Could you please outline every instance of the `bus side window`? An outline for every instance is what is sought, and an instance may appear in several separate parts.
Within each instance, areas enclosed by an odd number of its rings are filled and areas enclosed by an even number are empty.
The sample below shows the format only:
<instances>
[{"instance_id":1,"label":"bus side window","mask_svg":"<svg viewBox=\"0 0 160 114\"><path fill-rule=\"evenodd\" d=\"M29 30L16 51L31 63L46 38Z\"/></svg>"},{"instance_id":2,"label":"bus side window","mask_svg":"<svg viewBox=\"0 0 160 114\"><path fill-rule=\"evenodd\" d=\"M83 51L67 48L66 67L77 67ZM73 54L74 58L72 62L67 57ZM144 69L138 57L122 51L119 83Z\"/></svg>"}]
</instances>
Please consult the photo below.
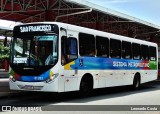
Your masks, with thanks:
<instances>
[{"instance_id":1,"label":"bus side window","mask_svg":"<svg viewBox=\"0 0 160 114\"><path fill-rule=\"evenodd\" d=\"M104 57L109 57L109 39L104 37L96 36L96 48L97 54L96 52L97 56Z\"/></svg>"},{"instance_id":2,"label":"bus side window","mask_svg":"<svg viewBox=\"0 0 160 114\"><path fill-rule=\"evenodd\" d=\"M87 56L94 57L95 55L95 39L94 35L83 33L79 33L79 52L81 56Z\"/></svg>"},{"instance_id":3,"label":"bus side window","mask_svg":"<svg viewBox=\"0 0 160 114\"><path fill-rule=\"evenodd\" d=\"M122 58L125 59L131 59L132 57L131 43L130 42L122 41Z\"/></svg>"},{"instance_id":4,"label":"bus side window","mask_svg":"<svg viewBox=\"0 0 160 114\"><path fill-rule=\"evenodd\" d=\"M120 40L110 39L110 56L113 58L121 58L121 41Z\"/></svg>"},{"instance_id":5,"label":"bus side window","mask_svg":"<svg viewBox=\"0 0 160 114\"><path fill-rule=\"evenodd\" d=\"M142 60L148 60L149 58L149 49L147 45L141 45L141 54Z\"/></svg>"},{"instance_id":6,"label":"bus side window","mask_svg":"<svg viewBox=\"0 0 160 114\"><path fill-rule=\"evenodd\" d=\"M141 58L141 56L140 51L141 53L140 48L140 44L133 43L132 45L133 59L138 60L142 59Z\"/></svg>"},{"instance_id":7,"label":"bus side window","mask_svg":"<svg viewBox=\"0 0 160 114\"><path fill-rule=\"evenodd\" d=\"M150 46L149 49L150 60L152 61L156 61L157 59L157 57L156 54L157 56L156 51L156 47L154 47Z\"/></svg>"}]
</instances>

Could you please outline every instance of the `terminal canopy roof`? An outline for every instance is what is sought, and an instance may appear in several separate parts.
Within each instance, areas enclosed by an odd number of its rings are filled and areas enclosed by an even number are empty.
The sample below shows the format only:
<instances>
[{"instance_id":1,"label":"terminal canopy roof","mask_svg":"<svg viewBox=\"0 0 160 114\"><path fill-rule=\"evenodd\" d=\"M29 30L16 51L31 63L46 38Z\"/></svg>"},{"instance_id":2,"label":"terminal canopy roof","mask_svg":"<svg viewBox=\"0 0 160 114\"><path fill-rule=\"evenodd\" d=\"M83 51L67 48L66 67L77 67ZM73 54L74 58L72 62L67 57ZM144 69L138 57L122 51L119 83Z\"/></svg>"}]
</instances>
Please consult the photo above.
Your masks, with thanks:
<instances>
[{"instance_id":1,"label":"terminal canopy roof","mask_svg":"<svg viewBox=\"0 0 160 114\"><path fill-rule=\"evenodd\" d=\"M68 23L86 27L99 30L117 34L136 38L141 39L147 40L155 42L159 42L158 40L160 29L160 27L156 25L150 23L131 16L129 16L113 10L99 6L95 4L88 2L85 0L1 0L0 5L0 19L11 20L13 21L26 23L30 22L51 21L55 21Z\"/></svg>"},{"instance_id":2,"label":"terminal canopy roof","mask_svg":"<svg viewBox=\"0 0 160 114\"><path fill-rule=\"evenodd\" d=\"M0 26L0 40L2 40L7 36L12 36L13 27L12 29L12 27L8 27Z\"/></svg>"}]
</instances>

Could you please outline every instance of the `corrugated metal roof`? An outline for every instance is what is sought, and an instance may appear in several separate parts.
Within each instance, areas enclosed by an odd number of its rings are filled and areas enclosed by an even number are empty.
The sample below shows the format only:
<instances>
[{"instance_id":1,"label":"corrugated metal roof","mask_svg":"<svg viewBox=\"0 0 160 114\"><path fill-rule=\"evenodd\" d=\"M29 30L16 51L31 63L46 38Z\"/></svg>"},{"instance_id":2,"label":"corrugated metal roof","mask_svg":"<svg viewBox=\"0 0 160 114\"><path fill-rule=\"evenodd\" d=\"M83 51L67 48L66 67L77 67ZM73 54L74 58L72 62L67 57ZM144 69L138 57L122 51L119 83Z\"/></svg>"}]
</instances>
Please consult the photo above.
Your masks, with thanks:
<instances>
[{"instance_id":1,"label":"corrugated metal roof","mask_svg":"<svg viewBox=\"0 0 160 114\"><path fill-rule=\"evenodd\" d=\"M106 14L112 15L118 17L125 19L127 19L131 21L143 24L157 29L160 29L160 26L156 25L151 23L137 18L132 16L127 15L123 13L113 10L110 9L102 6L100 6L96 4L89 2L85 0L65 0L65 1L74 3L88 7L93 8L93 10L94 10L105 13Z\"/></svg>"}]
</instances>

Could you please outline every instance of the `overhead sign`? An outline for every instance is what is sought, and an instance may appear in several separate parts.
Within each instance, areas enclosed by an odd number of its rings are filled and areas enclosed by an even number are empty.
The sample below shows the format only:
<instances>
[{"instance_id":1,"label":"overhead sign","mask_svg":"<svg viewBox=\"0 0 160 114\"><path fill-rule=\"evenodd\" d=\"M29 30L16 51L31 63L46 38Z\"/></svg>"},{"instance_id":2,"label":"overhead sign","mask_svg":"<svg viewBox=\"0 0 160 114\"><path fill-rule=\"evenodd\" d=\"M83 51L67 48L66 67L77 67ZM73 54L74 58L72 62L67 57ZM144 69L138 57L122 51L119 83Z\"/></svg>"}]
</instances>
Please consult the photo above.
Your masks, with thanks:
<instances>
[{"instance_id":1,"label":"overhead sign","mask_svg":"<svg viewBox=\"0 0 160 114\"><path fill-rule=\"evenodd\" d=\"M59 30L58 25L54 24L43 23L41 24L27 24L15 26L13 30L13 37L19 37L28 38L32 38L34 36L39 36L49 33L54 33L59 34Z\"/></svg>"},{"instance_id":2,"label":"overhead sign","mask_svg":"<svg viewBox=\"0 0 160 114\"><path fill-rule=\"evenodd\" d=\"M22 26L20 27L20 31L21 33L28 32L34 32L47 31L45 32L50 31L52 30L52 29L51 25L31 25L33 26L30 25L28 26ZM54 27L54 26L53 25L53 27Z\"/></svg>"}]
</instances>

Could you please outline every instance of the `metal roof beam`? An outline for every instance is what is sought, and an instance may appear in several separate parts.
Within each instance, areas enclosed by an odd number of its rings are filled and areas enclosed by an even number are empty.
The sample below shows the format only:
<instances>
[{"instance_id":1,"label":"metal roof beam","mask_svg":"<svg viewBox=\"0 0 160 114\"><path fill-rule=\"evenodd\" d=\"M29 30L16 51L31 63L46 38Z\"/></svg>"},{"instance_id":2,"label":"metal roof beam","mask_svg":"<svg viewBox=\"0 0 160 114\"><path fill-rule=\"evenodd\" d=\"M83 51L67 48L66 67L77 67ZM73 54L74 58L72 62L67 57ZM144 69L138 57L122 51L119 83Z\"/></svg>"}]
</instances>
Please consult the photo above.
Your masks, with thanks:
<instances>
[{"instance_id":1,"label":"metal roof beam","mask_svg":"<svg viewBox=\"0 0 160 114\"><path fill-rule=\"evenodd\" d=\"M43 0L40 0L40 2L44 8L46 10L47 10L47 6L45 6L43 2L41 1Z\"/></svg>"},{"instance_id":2,"label":"metal roof beam","mask_svg":"<svg viewBox=\"0 0 160 114\"><path fill-rule=\"evenodd\" d=\"M19 6L20 4L21 9L24 9L22 3L21 4L20 0L18 0Z\"/></svg>"},{"instance_id":3,"label":"metal roof beam","mask_svg":"<svg viewBox=\"0 0 160 114\"><path fill-rule=\"evenodd\" d=\"M58 2L58 0L56 0L55 3L50 6L49 9L52 9Z\"/></svg>"},{"instance_id":4,"label":"metal roof beam","mask_svg":"<svg viewBox=\"0 0 160 114\"><path fill-rule=\"evenodd\" d=\"M81 5L88 7L94 8L92 9L99 12L101 12L108 15L108 14L113 16L121 18L127 20L125 19L129 20L137 22L135 23L140 23L144 25L149 26L153 28L160 29L160 26L158 26L154 24L148 22L134 17L121 13L117 11L112 10L98 5L96 4L91 3L85 0L65 0L66 2L73 3Z\"/></svg>"},{"instance_id":5,"label":"metal roof beam","mask_svg":"<svg viewBox=\"0 0 160 114\"><path fill-rule=\"evenodd\" d=\"M33 16L28 16L30 17L19 20L17 21L23 22L28 19L31 18L42 18L42 16L40 16L46 12L42 12L40 13L39 13ZM45 21L45 17L43 17L44 19Z\"/></svg>"},{"instance_id":6,"label":"metal roof beam","mask_svg":"<svg viewBox=\"0 0 160 114\"><path fill-rule=\"evenodd\" d=\"M8 1L9 0L5 0L5 3L3 3L3 0L1 0L1 11L4 11L5 8Z\"/></svg>"},{"instance_id":7,"label":"metal roof beam","mask_svg":"<svg viewBox=\"0 0 160 114\"><path fill-rule=\"evenodd\" d=\"M27 9L30 5L32 1L33 0L30 0L24 9L24 10L28 10Z\"/></svg>"},{"instance_id":8,"label":"metal roof beam","mask_svg":"<svg viewBox=\"0 0 160 114\"><path fill-rule=\"evenodd\" d=\"M37 0L34 1L34 4L31 4L33 0L30 0L30 1L26 3L26 1L24 0L22 1L18 0L14 1L16 0L5 0L5 3L3 3L3 0L1 0L1 9L0 13L6 13L10 12L8 13L15 12L25 12L28 10L26 9L30 9L27 11L38 11L36 10L40 11L38 10L44 11L45 9L43 8L47 8L42 1L42 0L40 1L42 2L37 3ZM7 2L9 2L11 6L11 10L9 12L9 9L6 9ZM19 5L21 9L22 10L16 9L14 9L15 5L16 2L18 6ZM39 7L36 5L43 5L43 7ZM33 8L34 6L35 8L31 10L31 9L28 8Z\"/></svg>"},{"instance_id":9,"label":"metal roof beam","mask_svg":"<svg viewBox=\"0 0 160 114\"><path fill-rule=\"evenodd\" d=\"M85 13L92 12L92 8L89 9L89 10L78 12L68 14L62 15L57 16L55 19L56 22L58 18L63 17L75 15L81 14Z\"/></svg>"}]
</instances>

